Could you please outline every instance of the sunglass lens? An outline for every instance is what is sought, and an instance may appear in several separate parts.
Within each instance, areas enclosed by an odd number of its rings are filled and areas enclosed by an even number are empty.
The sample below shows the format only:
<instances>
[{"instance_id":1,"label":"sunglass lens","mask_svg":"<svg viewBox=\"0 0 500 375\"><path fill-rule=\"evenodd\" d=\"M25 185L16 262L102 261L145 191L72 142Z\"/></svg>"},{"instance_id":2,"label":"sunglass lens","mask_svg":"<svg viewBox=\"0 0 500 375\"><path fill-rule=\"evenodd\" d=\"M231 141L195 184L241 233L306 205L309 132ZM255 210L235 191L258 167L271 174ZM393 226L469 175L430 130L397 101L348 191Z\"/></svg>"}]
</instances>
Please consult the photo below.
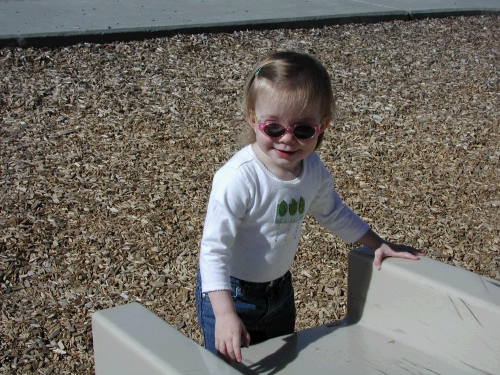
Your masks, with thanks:
<instances>
[{"instance_id":1,"label":"sunglass lens","mask_svg":"<svg viewBox=\"0 0 500 375\"><path fill-rule=\"evenodd\" d=\"M283 135L285 133L286 129L281 125L277 123L271 123L273 124L269 124L264 127L264 132L270 137L279 137Z\"/></svg>"},{"instance_id":2,"label":"sunglass lens","mask_svg":"<svg viewBox=\"0 0 500 375\"><path fill-rule=\"evenodd\" d=\"M315 133L315 128L307 124L299 124L301 125L297 125L294 129L294 134L296 138L303 139L307 139L313 137Z\"/></svg>"}]
</instances>

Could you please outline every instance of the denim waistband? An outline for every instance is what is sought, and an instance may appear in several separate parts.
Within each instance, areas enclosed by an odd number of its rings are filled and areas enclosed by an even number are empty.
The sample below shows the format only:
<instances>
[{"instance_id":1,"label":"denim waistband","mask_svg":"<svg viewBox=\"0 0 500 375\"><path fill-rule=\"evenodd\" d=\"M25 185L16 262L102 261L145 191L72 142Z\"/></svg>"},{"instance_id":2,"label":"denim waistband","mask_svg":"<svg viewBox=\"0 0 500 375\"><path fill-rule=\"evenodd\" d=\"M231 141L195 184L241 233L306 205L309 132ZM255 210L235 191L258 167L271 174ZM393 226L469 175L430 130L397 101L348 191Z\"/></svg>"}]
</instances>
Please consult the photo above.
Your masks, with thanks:
<instances>
[{"instance_id":1,"label":"denim waistband","mask_svg":"<svg viewBox=\"0 0 500 375\"><path fill-rule=\"evenodd\" d=\"M274 280L268 282L258 283L242 280L232 277L230 279L232 285L241 287L242 289L258 291L263 290L267 290L271 289L280 288L284 285L287 280L291 280L291 272L287 271L283 276Z\"/></svg>"}]
</instances>

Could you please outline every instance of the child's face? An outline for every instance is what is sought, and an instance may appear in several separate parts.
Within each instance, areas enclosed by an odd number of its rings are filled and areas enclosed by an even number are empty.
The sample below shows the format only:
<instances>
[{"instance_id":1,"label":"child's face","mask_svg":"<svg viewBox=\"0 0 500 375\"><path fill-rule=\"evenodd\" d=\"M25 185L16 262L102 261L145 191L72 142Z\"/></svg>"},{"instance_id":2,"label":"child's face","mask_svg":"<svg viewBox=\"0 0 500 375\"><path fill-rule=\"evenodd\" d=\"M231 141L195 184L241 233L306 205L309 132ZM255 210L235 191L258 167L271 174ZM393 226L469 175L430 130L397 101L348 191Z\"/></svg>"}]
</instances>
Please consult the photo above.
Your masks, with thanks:
<instances>
[{"instance_id":1,"label":"child's face","mask_svg":"<svg viewBox=\"0 0 500 375\"><path fill-rule=\"evenodd\" d=\"M329 118L323 118L320 109L320 100L315 101L304 108L300 106L286 105L278 96L274 95L272 90L263 90L257 94L254 111L247 115L249 124L254 129L256 136L256 141L253 145L254 150L261 161L270 171L278 177L285 180L290 180L295 178L300 174L302 167L302 160L314 151L317 143L318 135L324 131L329 122ZM286 132L282 137L270 138L259 129L259 124L269 120L273 120L287 127L303 122L319 126L320 130L312 138L306 139L297 139L292 132Z\"/></svg>"}]
</instances>

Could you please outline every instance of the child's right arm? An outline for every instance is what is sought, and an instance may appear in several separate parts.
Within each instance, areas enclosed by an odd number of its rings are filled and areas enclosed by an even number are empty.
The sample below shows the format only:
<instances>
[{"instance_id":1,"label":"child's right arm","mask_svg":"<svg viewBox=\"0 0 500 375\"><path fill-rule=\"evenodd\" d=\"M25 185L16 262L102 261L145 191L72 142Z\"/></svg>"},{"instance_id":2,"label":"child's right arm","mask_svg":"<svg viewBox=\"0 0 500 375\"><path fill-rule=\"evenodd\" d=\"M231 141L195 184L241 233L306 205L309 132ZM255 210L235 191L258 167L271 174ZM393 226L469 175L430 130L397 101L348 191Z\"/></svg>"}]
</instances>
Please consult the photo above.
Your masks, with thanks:
<instances>
[{"instance_id":1,"label":"child's right arm","mask_svg":"<svg viewBox=\"0 0 500 375\"><path fill-rule=\"evenodd\" d=\"M214 313L216 321L215 326L215 347L219 354L229 363L234 360L240 363L242 359L241 350L241 339L247 348L250 342L250 337L239 317L237 316L232 298L229 290L222 290L210 292L208 294Z\"/></svg>"}]
</instances>

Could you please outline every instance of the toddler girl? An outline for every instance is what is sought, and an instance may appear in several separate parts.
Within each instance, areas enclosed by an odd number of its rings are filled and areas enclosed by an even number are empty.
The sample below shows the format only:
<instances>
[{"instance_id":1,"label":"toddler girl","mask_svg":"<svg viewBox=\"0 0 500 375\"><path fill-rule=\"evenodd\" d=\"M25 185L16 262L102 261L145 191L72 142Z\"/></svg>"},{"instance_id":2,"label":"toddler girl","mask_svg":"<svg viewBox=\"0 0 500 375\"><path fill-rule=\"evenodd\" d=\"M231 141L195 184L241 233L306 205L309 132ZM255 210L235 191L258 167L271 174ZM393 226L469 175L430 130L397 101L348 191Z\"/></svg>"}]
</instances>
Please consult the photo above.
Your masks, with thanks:
<instances>
[{"instance_id":1,"label":"toddler girl","mask_svg":"<svg viewBox=\"0 0 500 375\"><path fill-rule=\"evenodd\" d=\"M320 145L334 111L334 99L329 75L321 63L309 55L292 52L282 52L271 55L258 64L247 81L244 96L244 108L248 124L247 145L233 156L214 176L201 244L196 291L196 303L199 322L204 334L205 348L229 361L242 361L241 347L285 334L293 333L296 314L290 268L297 250L304 216L309 213L322 225L348 243L357 242L372 249L375 254L374 265L379 268L384 257L392 256L414 259L423 254L412 248L393 244L383 240L343 203L334 188L333 179L315 152Z\"/></svg>"}]
</instances>

